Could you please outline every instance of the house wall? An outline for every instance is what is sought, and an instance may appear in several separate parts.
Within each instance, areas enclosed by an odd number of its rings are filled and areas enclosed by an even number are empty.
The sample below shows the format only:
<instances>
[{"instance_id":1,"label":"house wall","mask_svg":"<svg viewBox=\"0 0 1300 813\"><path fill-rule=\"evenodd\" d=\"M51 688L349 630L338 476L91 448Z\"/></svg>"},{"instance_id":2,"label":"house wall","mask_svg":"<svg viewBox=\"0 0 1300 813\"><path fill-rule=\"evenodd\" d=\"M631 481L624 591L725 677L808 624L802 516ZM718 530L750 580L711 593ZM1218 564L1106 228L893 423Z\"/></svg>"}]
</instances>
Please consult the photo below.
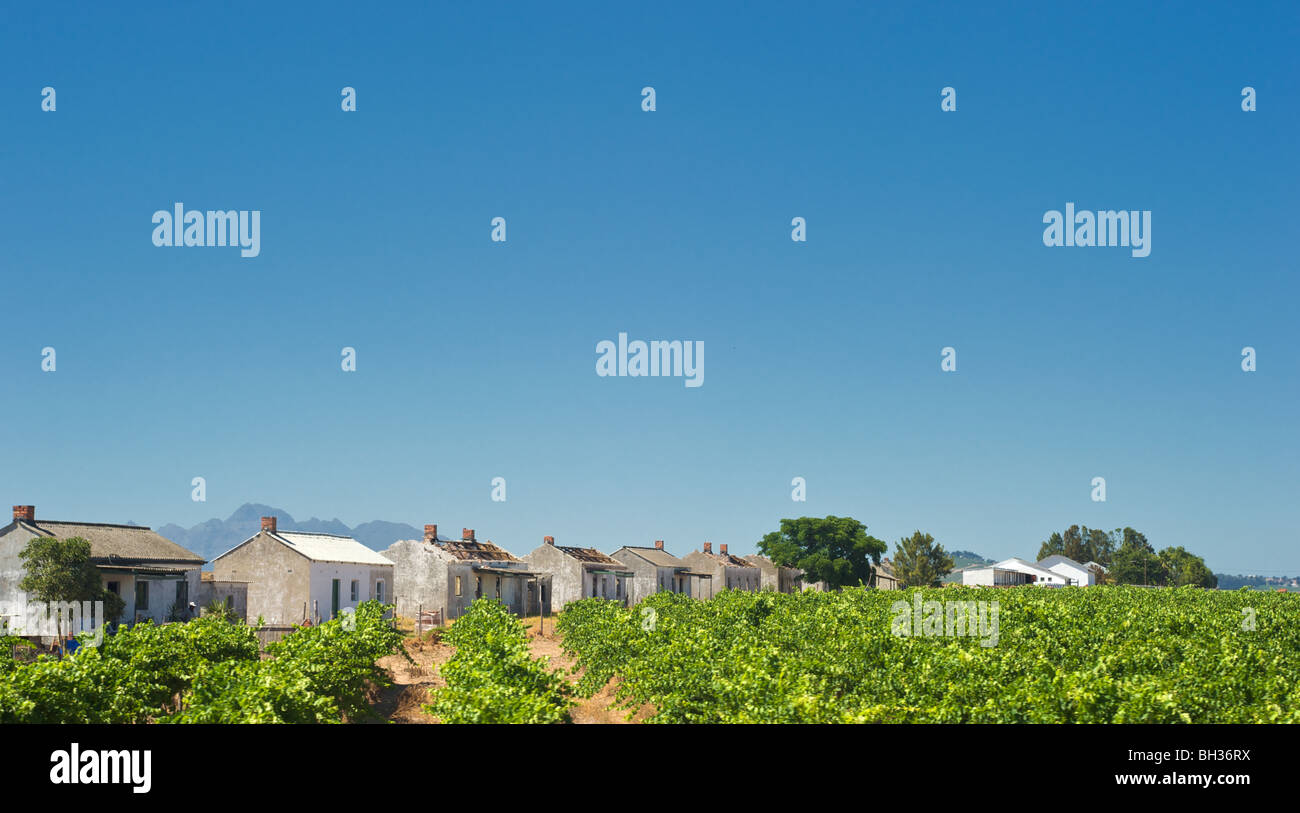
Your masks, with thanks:
<instances>
[{"instance_id":1,"label":"house wall","mask_svg":"<svg viewBox=\"0 0 1300 813\"><path fill-rule=\"evenodd\" d=\"M260 533L245 544L213 561L214 581L243 581L248 583L247 598L247 618L251 623L262 617L268 625L283 626L302 623L311 612L311 561L305 557L264 533ZM329 614L328 600L322 614Z\"/></svg>"},{"instance_id":2,"label":"house wall","mask_svg":"<svg viewBox=\"0 0 1300 813\"><path fill-rule=\"evenodd\" d=\"M1080 586L1092 586L1095 582L1095 575L1090 571L1085 568L1077 568L1064 563L1058 563L1047 569L1064 577L1068 584L1070 580L1074 580L1074 583Z\"/></svg>"},{"instance_id":3,"label":"house wall","mask_svg":"<svg viewBox=\"0 0 1300 813\"><path fill-rule=\"evenodd\" d=\"M200 582L198 597L195 601L199 608L200 612L210 603L218 601L226 605L237 618L247 620L247 604L248 584L244 582L234 582L209 580Z\"/></svg>"},{"instance_id":4,"label":"house wall","mask_svg":"<svg viewBox=\"0 0 1300 813\"><path fill-rule=\"evenodd\" d=\"M175 612L183 619L189 602L196 602L199 593L200 567L195 567L186 571L183 577L109 573L103 573L102 583L107 590L110 582L118 582L119 594L126 604L123 614L119 620L125 623L138 623L148 619L158 623L166 622ZM147 584L146 605L136 605L137 585L142 582ZM187 586L183 595L178 598L177 587L183 581Z\"/></svg>"},{"instance_id":5,"label":"house wall","mask_svg":"<svg viewBox=\"0 0 1300 813\"><path fill-rule=\"evenodd\" d=\"M25 617L26 594L18 588L25 573L19 554L36 535L12 522L7 528L0 532L0 618L6 619L11 630L19 630Z\"/></svg>"},{"instance_id":6,"label":"house wall","mask_svg":"<svg viewBox=\"0 0 1300 813\"><path fill-rule=\"evenodd\" d=\"M339 584L339 613L348 608L353 609L362 602L377 598L377 585L382 581L385 602L391 601L394 576L392 567L356 563L310 562L309 614L323 622L333 619L333 584L336 579ZM352 599L351 583L357 581L357 599Z\"/></svg>"},{"instance_id":7,"label":"house wall","mask_svg":"<svg viewBox=\"0 0 1300 813\"><path fill-rule=\"evenodd\" d=\"M969 569L962 572L962 581L963 585L972 586L994 586L995 573L993 568L981 568L977 569Z\"/></svg>"},{"instance_id":8,"label":"house wall","mask_svg":"<svg viewBox=\"0 0 1300 813\"><path fill-rule=\"evenodd\" d=\"M611 554L611 557L625 565L634 574L628 582L629 604L636 604L653 594L658 592L662 569L656 566L632 552L622 549Z\"/></svg>"},{"instance_id":9,"label":"house wall","mask_svg":"<svg viewBox=\"0 0 1300 813\"><path fill-rule=\"evenodd\" d=\"M449 558L421 540L404 540L396 542L383 552L384 556L394 562L393 585L393 596L396 602L398 615L413 619L422 607L426 612L441 611L444 619L455 617L450 594L455 590L449 579Z\"/></svg>"},{"instance_id":10,"label":"house wall","mask_svg":"<svg viewBox=\"0 0 1300 813\"><path fill-rule=\"evenodd\" d=\"M588 596L585 591L590 577L586 575L580 562L552 545L543 544L523 558L531 569L549 575L551 580L550 604L556 610L561 610L568 604Z\"/></svg>"}]
</instances>

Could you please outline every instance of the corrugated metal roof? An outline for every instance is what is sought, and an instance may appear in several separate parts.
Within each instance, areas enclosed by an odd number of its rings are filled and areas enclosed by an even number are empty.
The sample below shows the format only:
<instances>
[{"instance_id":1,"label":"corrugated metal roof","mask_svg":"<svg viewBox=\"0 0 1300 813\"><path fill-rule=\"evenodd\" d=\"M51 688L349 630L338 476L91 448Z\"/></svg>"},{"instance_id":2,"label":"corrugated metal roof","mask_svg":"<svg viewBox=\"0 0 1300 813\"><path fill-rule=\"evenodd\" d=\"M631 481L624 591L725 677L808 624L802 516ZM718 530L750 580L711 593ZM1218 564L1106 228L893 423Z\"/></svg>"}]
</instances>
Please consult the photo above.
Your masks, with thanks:
<instances>
[{"instance_id":1,"label":"corrugated metal roof","mask_svg":"<svg viewBox=\"0 0 1300 813\"><path fill-rule=\"evenodd\" d=\"M279 531L273 535L294 550L315 561L391 566L393 562L382 555L350 537L325 534Z\"/></svg>"}]
</instances>

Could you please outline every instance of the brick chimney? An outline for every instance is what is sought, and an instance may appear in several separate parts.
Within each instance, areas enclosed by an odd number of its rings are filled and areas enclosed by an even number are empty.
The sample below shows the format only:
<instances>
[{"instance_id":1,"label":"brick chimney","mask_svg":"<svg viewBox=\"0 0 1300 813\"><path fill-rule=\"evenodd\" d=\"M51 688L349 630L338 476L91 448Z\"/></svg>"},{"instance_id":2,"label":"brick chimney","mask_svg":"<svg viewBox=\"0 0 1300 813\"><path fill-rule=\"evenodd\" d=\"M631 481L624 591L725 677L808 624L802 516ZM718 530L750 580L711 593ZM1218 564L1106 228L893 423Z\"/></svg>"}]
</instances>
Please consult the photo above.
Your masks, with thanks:
<instances>
[{"instance_id":1,"label":"brick chimney","mask_svg":"<svg viewBox=\"0 0 1300 813\"><path fill-rule=\"evenodd\" d=\"M462 533L462 540L475 541L475 530L473 529L463 528Z\"/></svg>"},{"instance_id":2,"label":"brick chimney","mask_svg":"<svg viewBox=\"0 0 1300 813\"><path fill-rule=\"evenodd\" d=\"M664 542L661 540L656 540L654 544L655 549L662 550L664 549Z\"/></svg>"},{"instance_id":3,"label":"brick chimney","mask_svg":"<svg viewBox=\"0 0 1300 813\"><path fill-rule=\"evenodd\" d=\"M273 516L261 517L261 531L273 534L277 532L277 518Z\"/></svg>"},{"instance_id":4,"label":"brick chimney","mask_svg":"<svg viewBox=\"0 0 1300 813\"><path fill-rule=\"evenodd\" d=\"M712 554L712 546L711 542L705 542L704 541L702 551L707 554Z\"/></svg>"},{"instance_id":5,"label":"brick chimney","mask_svg":"<svg viewBox=\"0 0 1300 813\"><path fill-rule=\"evenodd\" d=\"M13 508L13 519L16 521L22 520L28 522L35 522L35 509L33 505L15 505Z\"/></svg>"},{"instance_id":6,"label":"brick chimney","mask_svg":"<svg viewBox=\"0 0 1300 813\"><path fill-rule=\"evenodd\" d=\"M724 555L728 555L728 548L727 543L720 543L720 554L726 556Z\"/></svg>"},{"instance_id":7,"label":"brick chimney","mask_svg":"<svg viewBox=\"0 0 1300 813\"><path fill-rule=\"evenodd\" d=\"M424 541L427 543L437 543L437 524L424 524Z\"/></svg>"},{"instance_id":8,"label":"brick chimney","mask_svg":"<svg viewBox=\"0 0 1300 813\"><path fill-rule=\"evenodd\" d=\"M544 544L554 546L554 536L544 536Z\"/></svg>"}]
</instances>

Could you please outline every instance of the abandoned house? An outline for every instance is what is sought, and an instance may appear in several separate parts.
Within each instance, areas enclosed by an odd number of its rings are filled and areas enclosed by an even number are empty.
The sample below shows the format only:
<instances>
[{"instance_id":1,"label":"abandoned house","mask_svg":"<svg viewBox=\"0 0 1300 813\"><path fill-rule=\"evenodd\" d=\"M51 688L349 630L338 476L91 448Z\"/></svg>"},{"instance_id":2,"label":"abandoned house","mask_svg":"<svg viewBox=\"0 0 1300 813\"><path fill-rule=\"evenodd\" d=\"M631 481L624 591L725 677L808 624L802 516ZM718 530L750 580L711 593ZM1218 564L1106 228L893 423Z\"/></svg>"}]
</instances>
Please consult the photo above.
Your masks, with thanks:
<instances>
[{"instance_id":1,"label":"abandoned house","mask_svg":"<svg viewBox=\"0 0 1300 813\"><path fill-rule=\"evenodd\" d=\"M687 563L665 551L663 540L656 540L653 547L625 546L613 552L610 556L625 565L633 574L628 600L629 604L634 604L657 592L673 592L689 596L712 595L712 589L704 583L711 581L711 573L693 570Z\"/></svg>"},{"instance_id":2,"label":"abandoned house","mask_svg":"<svg viewBox=\"0 0 1300 813\"><path fill-rule=\"evenodd\" d=\"M776 565L768 557L758 554L753 554L743 558L758 568L761 573L761 590L785 593L795 593L803 590L803 571L797 568Z\"/></svg>"},{"instance_id":3,"label":"abandoned house","mask_svg":"<svg viewBox=\"0 0 1300 813\"><path fill-rule=\"evenodd\" d=\"M551 576L552 593L551 600L554 610L562 610L566 604L586 598L599 598L627 602L629 585L635 573L623 563L595 549L555 545L553 536L544 536L542 545L524 557L524 561L538 571Z\"/></svg>"},{"instance_id":4,"label":"abandoned house","mask_svg":"<svg viewBox=\"0 0 1300 813\"><path fill-rule=\"evenodd\" d=\"M454 540L438 536L437 525L425 525L424 540L404 540L396 542L384 552L395 564L397 614L412 619L420 612L438 613L443 620L458 618L476 598L486 597L499 600L513 613L521 616L537 614L542 607L551 612L550 575L530 569L529 564L489 541L477 541L474 529L463 529L461 539Z\"/></svg>"},{"instance_id":5,"label":"abandoned house","mask_svg":"<svg viewBox=\"0 0 1300 813\"><path fill-rule=\"evenodd\" d=\"M269 626L289 626L309 620L316 624L336 617L343 611L371 599L391 603L395 569L391 561L351 537L327 534L278 531L276 517L262 517L262 531L213 560L213 581L220 583L246 582L247 619L252 622L261 617Z\"/></svg>"},{"instance_id":6,"label":"abandoned house","mask_svg":"<svg viewBox=\"0 0 1300 813\"><path fill-rule=\"evenodd\" d=\"M159 623L183 617L199 588L200 572L205 560L144 526L37 520L34 505L13 506L13 518L10 524L0 529L0 614L12 634L21 634L28 599L19 586L26 573L20 555L32 539L47 537L60 539L83 538L90 543L90 560L100 571L105 588L119 596L126 604L120 619L102 619L106 622L132 623L149 620Z\"/></svg>"},{"instance_id":7,"label":"abandoned house","mask_svg":"<svg viewBox=\"0 0 1300 813\"><path fill-rule=\"evenodd\" d=\"M709 573L713 576L703 585L707 592L698 595L699 598L711 598L723 589L757 591L761 590L761 570L757 565L739 557L729 554L726 543L721 544L717 553L713 551L712 542L704 542L701 551L694 551L683 557L683 561L694 570Z\"/></svg>"}]
</instances>

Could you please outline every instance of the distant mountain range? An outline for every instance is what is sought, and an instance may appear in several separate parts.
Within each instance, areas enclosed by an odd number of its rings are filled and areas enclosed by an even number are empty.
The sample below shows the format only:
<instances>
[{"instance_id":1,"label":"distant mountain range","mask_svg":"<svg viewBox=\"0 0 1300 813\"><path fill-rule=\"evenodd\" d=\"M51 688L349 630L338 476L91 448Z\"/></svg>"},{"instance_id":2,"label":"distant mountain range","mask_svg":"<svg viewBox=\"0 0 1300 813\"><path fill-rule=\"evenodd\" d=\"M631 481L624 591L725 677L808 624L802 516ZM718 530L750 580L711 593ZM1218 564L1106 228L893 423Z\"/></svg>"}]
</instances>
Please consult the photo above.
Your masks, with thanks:
<instances>
[{"instance_id":1,"label":"distant mountain range","mask_svg":"<svg viewBox=\"0 0 1300 813\"><path fill-rule=\"evenodd\" d=\"M323 533L350 536L372 549L382 551L398 540L423 538L423 531L407 524L377 520L350 527L337 519L324 520L313 517L300 523L287 512L264 504L245 503L224 520L214 518L187 528L171 523L153 529L158 533L210 561L258 533L261 527L261 516L275 516L279 530Z\"/></svg>"}]
</instances>

